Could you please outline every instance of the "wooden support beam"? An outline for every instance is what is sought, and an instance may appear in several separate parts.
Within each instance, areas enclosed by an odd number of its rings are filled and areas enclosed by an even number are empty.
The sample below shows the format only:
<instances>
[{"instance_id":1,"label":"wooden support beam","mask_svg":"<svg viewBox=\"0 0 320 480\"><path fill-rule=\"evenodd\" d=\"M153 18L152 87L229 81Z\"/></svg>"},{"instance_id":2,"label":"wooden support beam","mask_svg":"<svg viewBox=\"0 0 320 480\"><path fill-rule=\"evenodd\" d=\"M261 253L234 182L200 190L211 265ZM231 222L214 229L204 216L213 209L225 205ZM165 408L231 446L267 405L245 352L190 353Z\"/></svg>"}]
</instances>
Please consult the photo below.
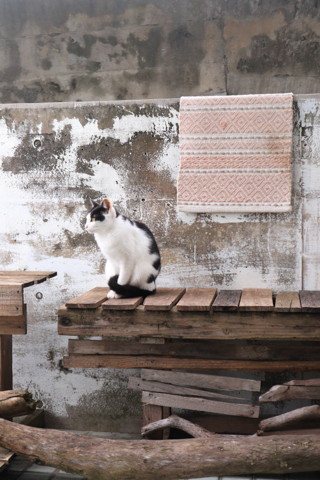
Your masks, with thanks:
<instances>
[{"instance_id":1,"label":"wooden support beam","mask_svg":"<svg viewBox=\"0 0 320 480\"><path fill-rule=\"evenodd\" d=\"M73 336L83 336L98 335L116 338L152 337L218 340L243 340L298 341L320 341L320 324L318 314L311 313L307 315L300 313L257 312L179 312L175 306L169 311L144 311L144 306L139 306L133 311L103 311L101 307L94 310L68 309L64 307L59 307L58 334Z\"/></svg>"},{"instance_id":2,"label":"wooden support beam","mask_svg":"<svg viewBox=\"0 0 320 480\"><path fill-rule=\"evenodd\" d=\"M259 344L250 345L238 344L230 344L214 342L207 343L199 341L195 342L182 341L178 342L163 343L162 338L150 338L150 342L146 343L146 338L140 338L143 343L134 341L100 340L90 340L68 339L68 353L71 355L77 354L82 355L130 355L134 356L147 355L152 355L168 357L226 360L296 360L320 361L320 346L285 344L278 345L266 344L267 345Z\"/></svg>"},{"instance_id":3,"label":"wooden support beam","mask_svg":"<svg viewBox=\"0 0 320 480\"><path fill-rule=\"evenodd\" d=\"M163 411L162 406L158 405L155 405L143 404L143 426L162 420L163 416ZM162 432L160 431L156 431L154 432L150 432L150 435L146 436L151 440L162 440Z\"/></svg>"},{"instance_id":4,"label":"wooden support beam","mask_svg":"<svg viewBox=\"0 0 320 480\"><path fill-rule=\"evenodd\" d=\"M12 390L12 335L0 335L0 391Z\"/></svg>"},{"instance_id":5,"label":"wooden support beam","mask_svg":"<svg viewBox=\"0 0 320 480\"><path fill-rule=\"evenodd\" d=\"M274 361L220 360L184 358L177 358L154 356L137 356L105 355L70 355L63 357L63 363L66 368L117 368L121 369L142 368L159 369L208 370L247 371L283 372L288 370L293 372L320 371L320 361Z\"/></svg>"}]
</instances>

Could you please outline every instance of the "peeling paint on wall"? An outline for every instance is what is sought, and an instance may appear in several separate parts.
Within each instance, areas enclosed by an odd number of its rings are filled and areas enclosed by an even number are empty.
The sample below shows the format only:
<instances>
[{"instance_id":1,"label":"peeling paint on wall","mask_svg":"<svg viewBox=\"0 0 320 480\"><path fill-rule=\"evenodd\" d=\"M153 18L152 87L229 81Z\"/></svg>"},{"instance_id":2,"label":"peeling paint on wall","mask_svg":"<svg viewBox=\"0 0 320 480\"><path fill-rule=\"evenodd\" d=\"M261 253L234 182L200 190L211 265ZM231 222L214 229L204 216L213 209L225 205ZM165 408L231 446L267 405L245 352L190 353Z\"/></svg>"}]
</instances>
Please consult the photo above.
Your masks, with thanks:
<instances>
[{"instance_id":1,"label":"peeling paint on wall","mask_svg":"<svg viewBox=\"0 0 320 480\"><path fill-rule=\"evenodd\" d=\"M61 362L67 346L67 338L57 336L57 308L68 300L96 286L106 285L103 274L104 261L92 237L84 231L85 216L90 206L89 197L97 199L107 195L114 200L118 209L131 218L147 223L153 231L161 250L163 267L158 282L158 286L215 286L219 288L272 287L275 292L282 290L300 290L302 283L319 289L318 269L312 265L317 255L318 219L317 154L319 148L318 111L319 98L303 100L298 97L295 110L293 165L293 212L285 214L178 214L176 210L176 184L179 161L178 126L178 103L165 101L127 103L123 104L107 102L68 104L5 106L0 110L0 196L2 204L0 230L0 255L3 270L58 270L58 276L46 283L26 289L25 295L28 306L28 335L14 338L14 388L27 388L45 404L48 427L137 432L141 419L141 404L139 393L129 393L126 387L129 371L64 369ZM38 291L44 295L41 301L35 297Z\"/></svg>"}]
</instances>

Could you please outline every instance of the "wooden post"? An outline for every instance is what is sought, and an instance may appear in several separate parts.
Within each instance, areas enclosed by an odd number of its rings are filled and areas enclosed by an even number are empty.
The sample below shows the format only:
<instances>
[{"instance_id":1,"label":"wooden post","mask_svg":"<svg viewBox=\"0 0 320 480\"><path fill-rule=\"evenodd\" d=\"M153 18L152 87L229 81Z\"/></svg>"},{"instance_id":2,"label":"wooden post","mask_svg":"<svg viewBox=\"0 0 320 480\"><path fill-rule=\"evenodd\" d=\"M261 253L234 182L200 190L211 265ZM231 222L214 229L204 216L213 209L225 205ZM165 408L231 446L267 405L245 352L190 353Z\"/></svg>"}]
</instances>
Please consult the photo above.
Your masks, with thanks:
<instances>
[{"instance_id":1,"label":"wooden post","mask_svg":"<svg viewBox=\"0 0 320 480\"><path fill-rule=\"evenodd\" d=\"M12 390L12 335L0 335L0 391Z\"/></svg>"},{"instance_id":2,"label":"wooden post","mask_svg":"<svg viewBox=\"0 0 320 480\"><path fill-rule=\"evenodd\" d=\"M144 404L143 407L143 427L150 423L164 419L171 415L171 407L164 407L156 405ZM168 429L161 431L162 430L155 431L146 436L146 438L154 440L158 440L167 439L169 435L169 429ZM153 344L165 344L167 339L159 338L146 337L139 339L140 343Z\"/></svg>"}]
</instances>

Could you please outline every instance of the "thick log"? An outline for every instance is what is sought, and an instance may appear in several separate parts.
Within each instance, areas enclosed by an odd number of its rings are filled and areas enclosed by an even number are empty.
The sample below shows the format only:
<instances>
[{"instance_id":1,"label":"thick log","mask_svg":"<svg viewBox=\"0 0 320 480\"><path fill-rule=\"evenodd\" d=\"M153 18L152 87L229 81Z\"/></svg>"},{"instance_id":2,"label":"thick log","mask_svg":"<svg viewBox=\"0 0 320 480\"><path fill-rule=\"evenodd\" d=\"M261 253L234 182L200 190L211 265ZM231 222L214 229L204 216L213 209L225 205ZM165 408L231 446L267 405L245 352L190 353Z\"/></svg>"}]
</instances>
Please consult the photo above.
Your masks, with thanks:
<instances>
[{"instance_id":1,"label":"thick log","mask_svg":"<svg viewBox=\"0 0 320 480\"><path fill-rule=\"evenodd\" d=\"M25 415L32 413L36 408L36 402L32 400L32 397L30 393L26 391L11 390L0 392L0 418L8 418Z\"/></svg>"},{"instance_id":2,"label":"thick log","mask_svg":"<svg viewBox=\"0 0 320 480\"><path fill-rule=\"evenodd\" d=\"M176 415L171 415L170 417L154 422L142 427L141 432L142 436L146 436L150 433L160 429L171 428L176 428L182 430L196 438L206 438L211 437L215 434L207 430L202 427L180 417Z\"/></svg>"},{"instance_id":3,"label":"thick log","mask_svg":"<svg viewBox=\"0 0 320 480\"><path fill-rule=\"evenodd\" d=\"M0 419L0 445L34 461L36 460L63 471L84 476L93 480L111 480L118 478L129 480L154 480L156 471L156 480L175 480L179 479L229 475L264 474L278 474L313 471L320 471L320 442L318 436L304 435L303 442L295 436L246 437L217 435L204 439L166 440L155 442L141 440L131 441L109 440L83 436L56 430L35 429Z\"/></svg>"},{"instance_id":4,"label":"thick log","mask_svg":"<svg viewBox=\"0 0 320 480\"><path fill-rule=\"evenodd\" d=\"M259 430L264 431L278 430L281 429L283 430L288 429L298 421L313 419L320 419L320 405L311 405L313 406L303 407L287 413L263 420L259 424Z\"/></svg>"}]
</instances>

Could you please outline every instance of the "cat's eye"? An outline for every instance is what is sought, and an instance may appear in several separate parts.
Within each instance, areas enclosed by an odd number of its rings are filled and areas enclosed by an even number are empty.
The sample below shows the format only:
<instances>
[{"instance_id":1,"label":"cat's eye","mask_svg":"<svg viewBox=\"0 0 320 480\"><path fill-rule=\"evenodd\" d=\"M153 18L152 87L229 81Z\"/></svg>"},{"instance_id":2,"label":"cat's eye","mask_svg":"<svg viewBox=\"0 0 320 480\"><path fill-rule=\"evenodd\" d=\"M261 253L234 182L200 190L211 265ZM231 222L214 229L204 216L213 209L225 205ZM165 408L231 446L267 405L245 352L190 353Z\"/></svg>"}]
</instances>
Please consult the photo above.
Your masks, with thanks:
<instances>
[{"instance_id":1,"label":"cat's eye","mask_svg":"<svg viewBox=\"0 0 320 480\"><path fill-rule=\"evenodd\" d=\"M91 220L89 221L94 222L95 220L95 218L91 218Z\"/></svg>"}]
</instances>

